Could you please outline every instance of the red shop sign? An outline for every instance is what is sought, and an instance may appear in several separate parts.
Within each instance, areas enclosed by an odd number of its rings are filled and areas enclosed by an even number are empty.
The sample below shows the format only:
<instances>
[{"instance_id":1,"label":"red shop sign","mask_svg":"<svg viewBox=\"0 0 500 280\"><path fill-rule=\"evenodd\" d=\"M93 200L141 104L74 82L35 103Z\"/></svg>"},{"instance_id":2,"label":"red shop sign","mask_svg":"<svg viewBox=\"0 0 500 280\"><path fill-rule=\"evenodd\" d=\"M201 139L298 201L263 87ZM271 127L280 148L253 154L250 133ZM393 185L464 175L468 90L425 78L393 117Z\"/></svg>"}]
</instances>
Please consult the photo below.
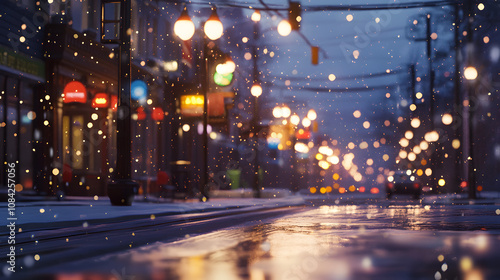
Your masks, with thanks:
<instances>
[{"instance_id":1,"label":"red shop sign","mask_svg":"<svg viewBox=\"0 0 500 280\"><path fill-rule=\"evenodd\" d=\"M63 102L66 103L78 102L79 103L86 103L87 99L87 94L85 86L81 83L77 81L72 81L66 85L63 92L64 94Z\"/></svg>"}]
</instances>

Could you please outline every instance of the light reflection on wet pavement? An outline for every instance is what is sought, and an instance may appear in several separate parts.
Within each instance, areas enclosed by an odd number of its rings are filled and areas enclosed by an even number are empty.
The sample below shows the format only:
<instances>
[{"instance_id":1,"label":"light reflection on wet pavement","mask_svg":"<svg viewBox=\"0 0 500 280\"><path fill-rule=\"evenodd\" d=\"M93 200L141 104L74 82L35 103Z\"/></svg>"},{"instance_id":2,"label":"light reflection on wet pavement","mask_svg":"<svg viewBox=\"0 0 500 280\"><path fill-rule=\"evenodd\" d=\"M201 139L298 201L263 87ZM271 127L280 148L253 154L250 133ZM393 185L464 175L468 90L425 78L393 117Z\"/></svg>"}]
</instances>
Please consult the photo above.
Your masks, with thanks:
<instances>
[{"instance_id":1,"label":"light reflection on wet pavement","mask_svg":"<svg viewBox=\"0 0 500 280\"><path fill-rule=\"evenodd\" d=\"M55 279L85 279L73 277L81 276L87 279L216 279L288 280L303 279L465 279L469 280L500 279L500 268L497 264L500 257L500 218L495 212L499 207L494 205L470 206L429 206L412 204L408 205L363 206L353 205L322 206L280 218L195 236L190 236L173 243L157 243L120 253L112 254L93 260L80 261L64 266L63 270L57 267L50 269L59 272ZM83 268L89 271L81 273Z\"/></svg>"}]
</instances>

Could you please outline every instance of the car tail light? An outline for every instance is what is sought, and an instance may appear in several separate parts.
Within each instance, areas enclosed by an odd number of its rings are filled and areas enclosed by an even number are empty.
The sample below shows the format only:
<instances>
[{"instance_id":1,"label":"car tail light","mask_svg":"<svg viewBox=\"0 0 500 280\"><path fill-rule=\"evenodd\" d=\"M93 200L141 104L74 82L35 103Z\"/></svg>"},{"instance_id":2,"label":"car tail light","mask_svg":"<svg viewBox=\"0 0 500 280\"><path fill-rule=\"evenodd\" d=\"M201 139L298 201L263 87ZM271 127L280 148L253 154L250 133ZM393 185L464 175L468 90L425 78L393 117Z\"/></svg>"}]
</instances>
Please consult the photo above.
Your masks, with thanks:
<instances>
[{"instance_id":1,"label":"car tail light","mask_svg":"<svg viewBox=\"0 0 500 280\"><path fill-rule=\"evenodd\" d=\"M414 183L413 186L415 188L419 188L420 186L418 183Z\"/></svg>"},{"instance_id":2,"label":"car tail light","mask_svg":"<svg viewBox=\"0 0 500 280\"><path fill-rule=\"evenodd\" d=\"M392 183L388 183L388 187L392 189L394 186L394 184Z\"/></svg>"}]
</instances>

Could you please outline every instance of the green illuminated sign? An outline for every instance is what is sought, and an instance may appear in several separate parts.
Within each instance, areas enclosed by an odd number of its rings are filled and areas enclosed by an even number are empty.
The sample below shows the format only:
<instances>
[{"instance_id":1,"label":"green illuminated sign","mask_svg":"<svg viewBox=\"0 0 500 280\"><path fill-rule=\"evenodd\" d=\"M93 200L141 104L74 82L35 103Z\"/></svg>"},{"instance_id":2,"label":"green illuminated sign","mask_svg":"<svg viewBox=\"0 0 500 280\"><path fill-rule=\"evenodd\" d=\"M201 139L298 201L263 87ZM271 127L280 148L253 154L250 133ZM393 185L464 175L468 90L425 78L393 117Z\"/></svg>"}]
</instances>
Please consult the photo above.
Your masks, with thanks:
<instances>
[{"instance_id":1,"label":"green illuminated sign","mask_svg":"<svg viewBox=\"0 0 500 280\"><path fill-rule=\"evenodd\" d=\"M233 73L225 74L221 74L217 72L215 72L214 77L214 82L219 86L228 86L231 82L233 78Z\"/></svg>"},{"instance_id":2,"label":"green illuminated sign","mask_svg":"<svg viewBox=\"0 0 500 280\"><path fill-rule=\"evenodd\" d=\"M20 53L16 53L9 49L0 45L0 65L25 73L33 75L39 78L45 79L45 63L39 59L25 55Z\"/></svg>"}]
</instances>

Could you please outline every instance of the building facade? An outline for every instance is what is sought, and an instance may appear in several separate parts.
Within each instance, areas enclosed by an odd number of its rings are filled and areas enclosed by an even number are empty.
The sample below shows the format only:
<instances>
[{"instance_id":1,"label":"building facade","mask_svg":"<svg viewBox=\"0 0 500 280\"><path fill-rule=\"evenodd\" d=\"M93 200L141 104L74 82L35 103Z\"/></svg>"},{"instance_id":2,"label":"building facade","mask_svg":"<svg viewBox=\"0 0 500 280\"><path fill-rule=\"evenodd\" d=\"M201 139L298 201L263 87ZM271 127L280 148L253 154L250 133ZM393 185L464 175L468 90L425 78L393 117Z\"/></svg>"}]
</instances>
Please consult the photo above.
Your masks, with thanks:
<instances>
[{"instance_id":1,"label":"building facade","mask_svg":"<svg viewBox=\"0 0 500 280\"><path fill-rule=\"evenodd\" d=\"M17 174L18 190L34 189L41 194L104 195L107 181L111 179L116 162L116 121L118 67L117 45L102 45L99 38L101 11L100 0L13 1L2 2L0 24L0 83L1 95L0 114L2 150L1 162L18 162ZM172 113L171 97L164 95L170 78L180 76L177 72L180 56L180 46L171 37L171 18L166 11L170 8L162 1L133 1L132 28L132 81L142 81L145 86L143 95L132 100L133 137L132 166L132 177L141 183L142 192L154 191L154 182L159 171L170 171L171 151L169 143ZM2 184L6 181L5 167L1 169Z\"/></svg>"},{"instance_id":2,"label":"building facade","mask_svg":"<svg viewBox=\"0 0 500 280\"><path fill-rule=\"evenodd\" d=\"M30 188L34 185L33 176L38 168L36 155L32 152L39 135L36 127L41 115L37 116L34 108L43 92L45 77L45 64L43 58L43 28L48 18L47 10L31 1L3 1L0 10L0 124L0 136L1 150L0 159L2 166L0 173L1 181L0 185L7 185L7 173L6 163L16 163L16 189Z\"/></svg>"}]
</instances>

